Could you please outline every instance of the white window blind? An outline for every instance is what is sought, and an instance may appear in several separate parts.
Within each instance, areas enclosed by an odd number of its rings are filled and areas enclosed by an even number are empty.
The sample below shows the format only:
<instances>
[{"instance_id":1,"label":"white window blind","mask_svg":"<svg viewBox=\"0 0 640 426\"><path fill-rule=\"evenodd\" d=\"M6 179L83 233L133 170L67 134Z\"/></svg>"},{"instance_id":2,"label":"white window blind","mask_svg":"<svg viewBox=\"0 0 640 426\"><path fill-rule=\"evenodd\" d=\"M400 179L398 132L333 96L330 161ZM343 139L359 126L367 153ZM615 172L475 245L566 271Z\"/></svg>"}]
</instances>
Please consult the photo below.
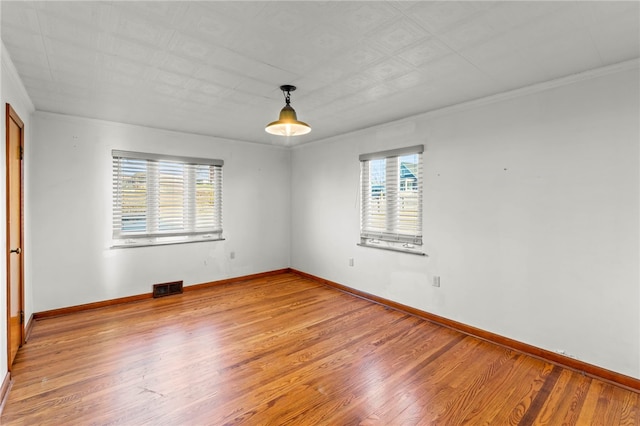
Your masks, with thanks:
<instances>
[{"instance_id":1,"label":"white window blind","mask_svg":"<svg viewBox=\"0 0 640 426\"><path fill-rule=\"evenodd\" d=\"M360 244L363 245L407 251L412 251L415 245L422 245L422 161L423 145L361 155L361 219Z\"/></svg>"},{"instance_id":2,"label":"white window blind","mask_svg":"<svg viewBox=\"0 0 640 426\"><path fill-rule=\"evenodd\" d=\"M170 156L114 150L112 154L113 162L113 232L114 246L127 246L174 243L222 239L222 160Z\"/></svg>"}]
</instances>

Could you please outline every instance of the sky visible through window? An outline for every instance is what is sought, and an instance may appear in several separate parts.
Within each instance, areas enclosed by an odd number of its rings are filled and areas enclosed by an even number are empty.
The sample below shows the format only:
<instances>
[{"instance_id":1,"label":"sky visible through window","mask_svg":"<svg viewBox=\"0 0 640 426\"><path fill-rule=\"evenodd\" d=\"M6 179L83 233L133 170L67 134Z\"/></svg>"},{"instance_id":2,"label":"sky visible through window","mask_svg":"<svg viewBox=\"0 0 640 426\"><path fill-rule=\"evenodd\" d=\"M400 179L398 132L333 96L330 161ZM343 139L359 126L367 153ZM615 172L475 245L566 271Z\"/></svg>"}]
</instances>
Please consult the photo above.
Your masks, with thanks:
<instances>
[{"instance_id":1,"label":"sky visible through window","mask_svg":"<svg viewBox=\"0 0 640 426\"><path fill-rule=\"evenodd\" d=\"M371 195L378 196L384 195L385 191L386 177L386 161L391 161L391 159L382 158L369 161L370 174ZM415 186L411 184L416 181L415 180L416 167L418 163L418 154L409 154L398 158L400 164L399 187L401 191L412 189Z\"/></svg>"}]
</instances>

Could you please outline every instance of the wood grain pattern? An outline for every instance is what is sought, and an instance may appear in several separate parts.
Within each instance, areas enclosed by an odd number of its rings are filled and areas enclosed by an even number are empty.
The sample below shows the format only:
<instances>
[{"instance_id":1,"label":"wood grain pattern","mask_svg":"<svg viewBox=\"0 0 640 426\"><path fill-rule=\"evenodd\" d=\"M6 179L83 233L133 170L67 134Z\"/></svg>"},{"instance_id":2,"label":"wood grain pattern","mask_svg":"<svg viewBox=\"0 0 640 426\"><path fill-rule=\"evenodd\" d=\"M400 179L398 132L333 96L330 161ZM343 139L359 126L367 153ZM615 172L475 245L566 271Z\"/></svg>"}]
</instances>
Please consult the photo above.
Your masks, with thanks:
<instances>
[{"instance_id":1,"label":"wood grain pattern","mask_svg":"<svg viewBox=\"0 0 640 426\"><path fill-rule=\"evenodd\" d=\"M19 350L12 372L14 383L1 418L1 424L148 425L421 425L494 424L498 425L563 424L640 425L640 401L639 394L401 312L353 296L292 273L286 272L187 292L180 295L100 308L36 321L29 342Z\"/></svg>"},{"instance_id":2,"label":"wood grain pattern","mask_svg":"<svg viewBox=\"0 0 640 426\"><path fill-rule=\"evenodd\" d=\"M20 346L25 343L24 314L24 302L24 208L23 161L25 126L15 110L7 102L5 119L6 125L6 149L5 154L6 166L5 170L6 196L6 314L7 327L6 332L8 370L11 371L12 364Z\"/></svg>"},{"instance_id":3,"label":"wood grain pattern","mask_svg":"<svg viewBox=\"0 0 640 426\"><path fill-rule=\"evenodd\" d=\"M569 368L598 379L604 380L629 389L636 392L640 392L640 379L638 379L591 364L547 350L512 339L462 323L427 312L393 301L355 289L293 269L289 270L294 273L303 277L317 281L329 286L361 298L412 314L427 320L453 329L524 353Z\"/></svg>"},{"instance_id":4,"label":"wood grain pattern","mask_svg":"<svg viewBox=\"0 0 640 426\"><path fill-rule=\"evenodd\" d=\"M134 302L154 297L153 294L150 292L126 297L118 298L67 307L39 312L32 315L32 319L39 320L54 317L68 315L74 313L100 308ZM192 285L184 287L183 291L194 291L215 286L239 282L243 282L248 280L281 274L290 271L289 269L282 269L238 277L230 278L213 282Z\"/></svg>"},{"instance_id":5,"label":"wood grain pattern","mask_svg":"<svg viewBox=\"0 0 640 426\"><path fill-rule=\"evenodd\" d=\"M10 389L12 385L11 374L10 372L6 372L5 376L0 384L0 412L1 414L8 398Z\"/></svg>"}]
</instances>

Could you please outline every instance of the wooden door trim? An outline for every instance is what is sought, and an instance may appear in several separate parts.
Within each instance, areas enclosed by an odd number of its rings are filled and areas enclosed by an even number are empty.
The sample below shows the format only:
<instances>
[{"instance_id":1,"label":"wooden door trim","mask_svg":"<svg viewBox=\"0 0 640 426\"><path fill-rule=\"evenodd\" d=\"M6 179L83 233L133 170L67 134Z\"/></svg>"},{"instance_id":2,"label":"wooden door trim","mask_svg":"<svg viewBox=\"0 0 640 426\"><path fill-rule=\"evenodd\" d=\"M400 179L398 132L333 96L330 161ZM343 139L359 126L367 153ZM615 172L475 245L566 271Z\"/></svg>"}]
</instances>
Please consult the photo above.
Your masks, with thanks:
<instances>
[{"instance_id":1,"label":"wooden door trim","mask_svg":"<svg viewBox=\"0 0 640 426\"><path fill-rule=\"evenodd\" d=\"M6 108L5 133L5 170L6 192L6 198L5 202L7 227L5 239L6 247L6 267L7 275L6 279L7 313L7 355L8 371L11 372L11 344L10 317L11 313L10 286L11 273L10 268L10 234L9 230L10 210L10 184L9 175L10 171L8 166L9 160L9 149L10 127L11 121L15 122L18 126L20 130L20 138L19 145L22 152L24 151L24 123L8 102ZM20 170L20 208L21 212L20 223L20 237L21 245L24 245L24 197L23 166L21 161ZM20 287L18 296L19 298L20 311L24 313L24 256L20 264ZM25 325L23 320L20 325L20 345L24 344L25 330Z\"/></svg>"}]
</instances>

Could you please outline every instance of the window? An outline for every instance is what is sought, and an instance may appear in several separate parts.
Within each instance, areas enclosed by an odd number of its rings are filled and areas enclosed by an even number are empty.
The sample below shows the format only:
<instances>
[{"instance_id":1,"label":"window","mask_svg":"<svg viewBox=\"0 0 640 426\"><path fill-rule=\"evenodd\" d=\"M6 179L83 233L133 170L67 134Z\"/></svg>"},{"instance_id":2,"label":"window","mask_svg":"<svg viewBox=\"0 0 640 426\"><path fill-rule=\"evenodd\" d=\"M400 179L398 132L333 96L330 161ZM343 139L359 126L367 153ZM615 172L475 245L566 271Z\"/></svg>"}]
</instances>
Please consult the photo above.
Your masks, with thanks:
<instances>
[{"instance_id":1,"label":"window","mask_svg":"<svg viewBox=\"0 0 640 426\"><path fill-rule=\"evenodd\" d=\"M163 244L222 239L222 160L170 156L113 150L112 152L113 164L113 246L133 246Z\"/></svg>"},{"instance_id":2,"label":"window","mask_svg":"<svg viewBox=\"0 0 640 426\"><path fill-rule=\"evenodd\" d=\"M422 161L423 145L394 150L360 155L361 169L361 218L360 245L421 254L415 247L422 245Z\"/></svg>"}]
</instances>

